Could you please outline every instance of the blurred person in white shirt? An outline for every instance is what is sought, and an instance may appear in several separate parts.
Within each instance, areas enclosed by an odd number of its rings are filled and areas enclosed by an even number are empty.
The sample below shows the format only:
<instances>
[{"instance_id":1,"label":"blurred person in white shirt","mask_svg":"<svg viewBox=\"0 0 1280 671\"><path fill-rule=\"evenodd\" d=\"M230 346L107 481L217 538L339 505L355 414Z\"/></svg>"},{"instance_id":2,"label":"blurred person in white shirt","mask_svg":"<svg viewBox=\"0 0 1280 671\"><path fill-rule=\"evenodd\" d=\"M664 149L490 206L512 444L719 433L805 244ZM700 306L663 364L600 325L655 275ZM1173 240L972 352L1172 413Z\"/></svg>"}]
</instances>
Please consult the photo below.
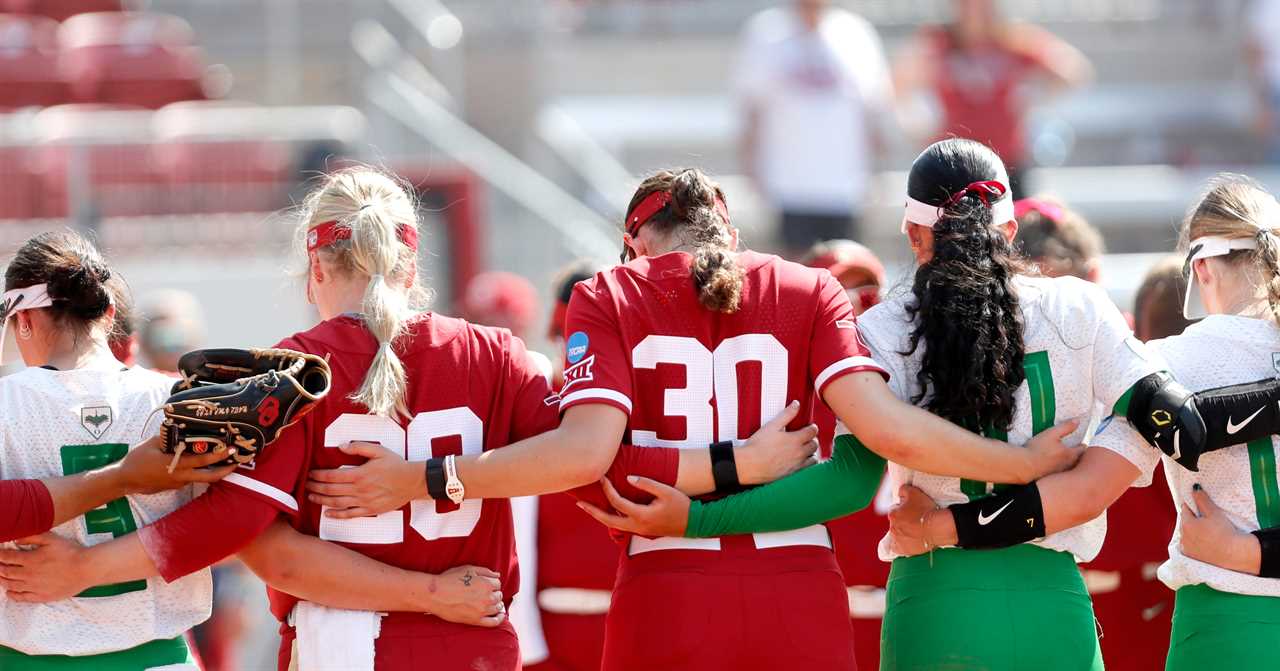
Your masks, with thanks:
<instances>
[{"instance_id":1,"label":"blurred person in white shirt","mask_svg":"<svg viewBox=\"0 0 1280 671\"><path fill-rule=\"evenodd\" d=\"M845 238L858 239L859 206L866 194L873 152L878 143L877 126L891 114L891 80L879 35L866 20L845 10L828 6L827 0L794 0L790 5L765 10L752 18L744 30L733 86L743 113L742 157L745 170L766 200L780 212L780 242L793 259L819 240Z\"/></svg>"}]
</instances>

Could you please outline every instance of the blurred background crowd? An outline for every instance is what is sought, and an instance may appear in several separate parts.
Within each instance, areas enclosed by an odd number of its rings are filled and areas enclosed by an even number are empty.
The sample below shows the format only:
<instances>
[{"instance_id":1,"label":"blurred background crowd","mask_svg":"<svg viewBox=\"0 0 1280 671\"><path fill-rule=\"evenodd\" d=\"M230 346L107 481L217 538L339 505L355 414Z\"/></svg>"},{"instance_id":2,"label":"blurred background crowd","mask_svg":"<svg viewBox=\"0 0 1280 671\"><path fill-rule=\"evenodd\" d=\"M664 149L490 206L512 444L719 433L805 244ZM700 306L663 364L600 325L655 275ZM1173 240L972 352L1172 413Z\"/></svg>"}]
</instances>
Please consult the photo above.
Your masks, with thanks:
<instances>
[{"instance_id":1,"label":"blurred background crowd","mask_svg":"<svg viewBox=\"0 0 1280 671\"><path fill-rule=\"evenodd\" d=\"M289 210L310 177L353 160L385 167L416 187L427 232L424 262L438 311L512 329L557 363L567 289L620 252L619 217L640 175L658 167L696 165L718 177L746 245L833 270L862 309L902 283L910 258L898 230L908 165L920 148L943 136L969 137L992 145L1011 168L1024 251L1047 274L1072 274L1104 285L1144 339L1180 332L1181 259L1172 259L1178 222L1209 176L1223 170L1247 173L1275 192L1280 180L1280 0L218 0L0 0L0 247L8 251L38 231L69 225L93 232L139 300L121 351L147 366L172 371L177 354L196 347L265 345L313 323L288 275ZM527 660L546 669L593 669L615 560L606 534L559 496L520 504L528 528L522 549ZM1159 487L1126 495L1111 514L1113 532L1131 540L1085 568L1111 669L1159 668L1166 648L1171 594L1153 578L1174 518ZM275 648L261 590L233 563L219 572L218 615L200 631L209 670L270 668ZM886 523L871 510L836 524L837 546L848 579L861 665L874 669L886 567L872 551Z\"/></svg>"}]
</instances>

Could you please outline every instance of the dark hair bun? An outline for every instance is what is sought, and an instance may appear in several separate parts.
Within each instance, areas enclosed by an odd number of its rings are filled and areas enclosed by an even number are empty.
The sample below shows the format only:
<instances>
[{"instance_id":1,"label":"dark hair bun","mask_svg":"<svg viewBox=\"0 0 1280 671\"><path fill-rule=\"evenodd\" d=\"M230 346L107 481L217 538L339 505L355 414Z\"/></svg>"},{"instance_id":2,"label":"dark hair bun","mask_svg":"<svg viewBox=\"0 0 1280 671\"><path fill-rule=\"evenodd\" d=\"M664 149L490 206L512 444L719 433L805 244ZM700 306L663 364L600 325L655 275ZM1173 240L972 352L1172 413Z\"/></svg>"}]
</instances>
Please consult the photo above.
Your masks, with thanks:
<instances>
[{"instance_id":1,"label":"dark hair bun","mask_svg":"<svg viewBox=\"0 0 1280 671\"><path fill-rule=\"evenodd\" d=\"M76 318L88 321L96 320L104 315L111 304L111 297L107 284L111 276L110 270L94 259L84 259L82 263L76 265L51 268L48 281L49 296L57 303L61 303L68 314Z\"/></svg>"}]
</instances>

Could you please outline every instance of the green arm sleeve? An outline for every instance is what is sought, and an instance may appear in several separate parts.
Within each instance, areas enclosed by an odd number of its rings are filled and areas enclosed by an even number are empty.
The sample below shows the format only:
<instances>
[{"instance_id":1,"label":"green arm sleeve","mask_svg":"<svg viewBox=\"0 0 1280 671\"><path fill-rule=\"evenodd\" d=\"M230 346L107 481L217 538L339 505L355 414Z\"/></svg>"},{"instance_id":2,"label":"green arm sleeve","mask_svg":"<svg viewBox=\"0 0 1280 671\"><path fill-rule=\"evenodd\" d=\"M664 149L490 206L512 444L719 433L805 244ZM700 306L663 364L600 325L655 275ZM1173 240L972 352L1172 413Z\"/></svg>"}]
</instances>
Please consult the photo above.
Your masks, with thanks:
<instances>
[{"instance_id":1,"label":"green arm sleeve","mask_svg":"<svg viewBox=\"0 0 1280 671\"><path fill-rule=\"evenodd\" d=\"M711 502L694 501L690 508L685 537L709 537L796 529L838 518L865 508L873 499L878 489L886 467L885 460L869 450L850 434L836 437L832 459L804 469L775 482Z\"/></svg>"}]
</instances>

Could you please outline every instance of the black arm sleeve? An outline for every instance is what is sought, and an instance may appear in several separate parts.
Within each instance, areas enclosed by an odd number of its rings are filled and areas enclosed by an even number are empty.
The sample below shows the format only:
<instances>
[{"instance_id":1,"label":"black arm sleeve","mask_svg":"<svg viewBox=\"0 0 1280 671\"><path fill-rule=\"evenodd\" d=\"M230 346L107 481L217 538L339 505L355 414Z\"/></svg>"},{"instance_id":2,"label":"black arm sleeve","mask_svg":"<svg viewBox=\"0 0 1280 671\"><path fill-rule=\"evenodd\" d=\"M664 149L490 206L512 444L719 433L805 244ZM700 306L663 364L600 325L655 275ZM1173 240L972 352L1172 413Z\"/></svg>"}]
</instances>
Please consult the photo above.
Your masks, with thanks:
<instances>
[{"instance_id":1,"label":"black arm sleeve","mask_svg":"<svg viewBox=\"0 0 1280 671\"><path fill-rule=\"evenodd\" d=\"M1125 418L1151 444L1189 470L1198 470L1198 458L1205 453L1280 433L1280 379L1268 378L1248 383L1209 389L1193 394L1166 373L1157 373L1144 378L1134 385Z\"/></svg>"}]
</instances>

